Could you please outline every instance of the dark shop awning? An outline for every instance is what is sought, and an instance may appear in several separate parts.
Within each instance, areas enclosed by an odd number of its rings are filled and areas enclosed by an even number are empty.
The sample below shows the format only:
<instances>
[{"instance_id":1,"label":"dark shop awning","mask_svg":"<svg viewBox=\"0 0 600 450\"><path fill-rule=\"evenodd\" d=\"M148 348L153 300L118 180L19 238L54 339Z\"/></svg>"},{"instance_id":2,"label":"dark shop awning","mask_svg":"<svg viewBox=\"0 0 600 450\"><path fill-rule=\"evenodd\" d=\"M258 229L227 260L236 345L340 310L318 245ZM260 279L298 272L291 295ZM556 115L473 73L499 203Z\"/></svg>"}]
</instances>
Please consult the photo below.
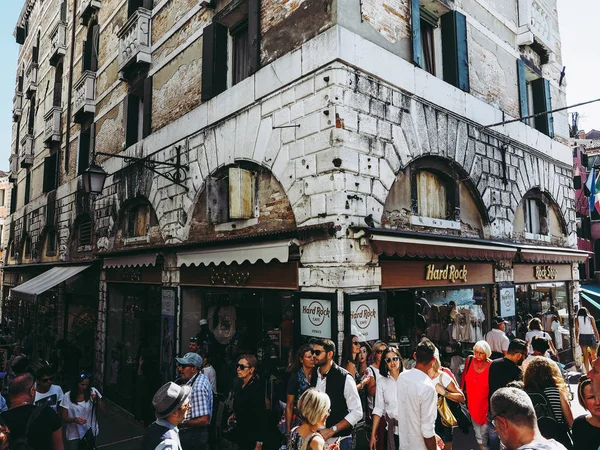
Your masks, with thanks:
<instances>
[{"instance_id":1,"label":"dark shop awning","mask_svg":"<svg viewBox=\"0 0 600 450\"><path fill-rule=\"evenodd\" d=\"M78 274L92 265L90 264L86 265L62 266L53 268L43 273L12 289L12 296L16 298L20 298L28 300L34 300L39 295L59 284Z\"/></svg>"},{"instance_id":2,"label":"dark shop awning","mask_svg":"<svg viewBox=\"0 0 600 450\"><path fill-rule=\"evenodd\" d=\"M519 261L527 263L582 263L586 262L589 256L589 252L570 248L538 246L527 246L519 245Z\"/></svg>"}]
</instances>

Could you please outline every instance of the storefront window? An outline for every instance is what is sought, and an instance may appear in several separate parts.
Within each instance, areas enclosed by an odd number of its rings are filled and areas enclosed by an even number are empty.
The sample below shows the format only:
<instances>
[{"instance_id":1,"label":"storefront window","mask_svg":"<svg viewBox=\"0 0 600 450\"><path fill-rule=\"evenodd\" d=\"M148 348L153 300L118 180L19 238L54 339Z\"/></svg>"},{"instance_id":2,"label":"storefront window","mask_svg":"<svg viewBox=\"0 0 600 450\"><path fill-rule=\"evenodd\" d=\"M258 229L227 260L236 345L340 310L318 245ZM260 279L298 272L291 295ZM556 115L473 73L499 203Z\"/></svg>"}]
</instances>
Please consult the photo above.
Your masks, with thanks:
<instances>
[{"instance_id":1,"label":"storefront window","mask_svg":"<svg viewBox=\"0 0 600 450\"><path fill-rule=\"evenodd\" d=\"M209 330L214 338L209 343L201 344L208 348L209 358L217 372L218 392L228 392L235 375L234 365L241 354L248 353L257 355L259 362L259 370L264 380L282 373L287 367L293 339L293 297L292 292L271 290L229 289L191 288L182 288L182 335L180 353L186 353L188 346L189 338L199 333L199 320L204 319L208 321Z\"/></svg>"},{"instance_id":2,"label":"storefront window","mask_svg":"<svg viewBox=\"0 0 600 450\"><path fill-rule=\"evenodd\" d=\"M490 287L474 287L473 288L457 289L401 290L392 292L388 297L386 327L389 341L399 343L404 355L410 355L413 349L417 344L421 337L425 336L434 342L443 355L459 353L461 349L470 349L477 340L483 339L488 330L488 300L490 296Z\"/></svg>"}]
</instances>

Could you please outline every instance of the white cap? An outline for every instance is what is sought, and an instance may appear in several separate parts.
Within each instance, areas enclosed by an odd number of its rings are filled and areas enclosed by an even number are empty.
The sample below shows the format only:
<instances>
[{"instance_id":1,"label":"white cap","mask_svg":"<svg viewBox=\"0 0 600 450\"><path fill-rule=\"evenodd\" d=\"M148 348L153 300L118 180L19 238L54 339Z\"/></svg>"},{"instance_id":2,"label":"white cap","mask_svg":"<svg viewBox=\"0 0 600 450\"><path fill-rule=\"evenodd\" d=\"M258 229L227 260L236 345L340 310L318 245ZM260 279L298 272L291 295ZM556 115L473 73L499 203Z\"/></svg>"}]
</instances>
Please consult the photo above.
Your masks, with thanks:
<instances>
[{"instance_id":1,"label":"white cap","mask_svg":"<svg viewBox=\"0 0 600 450\"><path fill-rule=\"evenodd\" d=\"M200 326L204 325L208 325L208 321L205 319L200 319L199 324Z\"/></svg>"}]
</instances>

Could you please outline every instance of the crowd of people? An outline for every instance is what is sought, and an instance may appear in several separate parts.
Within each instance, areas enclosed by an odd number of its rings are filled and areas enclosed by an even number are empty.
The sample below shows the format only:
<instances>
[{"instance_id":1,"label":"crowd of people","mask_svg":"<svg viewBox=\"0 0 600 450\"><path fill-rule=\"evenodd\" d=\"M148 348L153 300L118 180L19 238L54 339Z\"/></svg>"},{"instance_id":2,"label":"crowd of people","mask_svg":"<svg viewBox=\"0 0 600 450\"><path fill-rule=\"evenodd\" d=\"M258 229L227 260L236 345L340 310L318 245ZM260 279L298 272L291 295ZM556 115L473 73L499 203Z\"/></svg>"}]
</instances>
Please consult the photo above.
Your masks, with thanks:
<instances>
[{"instance_id":1,"label":"crowd of people","mask_svg":"<svg viewBox=\"0 0 600 450\"><path fill-rule=\"evenodd\" d=\"M571 407L572 395L560 369L551 337L538 328L533 318L524 339L509 339L504 332L505 321L500 317L493 318L493 329L475 345L458 373L443 366L439 351L431 340L422 338L412 355L403 354L398 347L379 341L371 346L354 335L346 335L339 357L334 342L328 339L314 339L299 348L289 368L281 417L278 427L271 412L276 409L266 391L256 354L242 354L237 356L236 379L228 399L217 393L217 373L210 363L210 356L204 341L195 336L190 339L188 353L175 359L178 377L160 387L151 400L155 419L145 431L141 450L204 450L220 448L221 437L233 443L241 450L285 449L290 450L354 450L361 439L370 450L451 450L456 432L473 433L481 450L526 450L597 450L600 446L600 358L596 358L597 332L592 317L585 310L577 316L577 342L590 353L586 374L578 381L577 400L589 413L575 419ZM52 368L45 366L33 373L12 363L16 368L10 375L6 400L0 395L0 449L87 450L94 448L99 431L98 414L105 411L101 393L91 385L92 374L81 373L71 381L66 394L53 380ZM24 359L18 346L13 354L13 363Z\"/></svg>"}]
</instances>

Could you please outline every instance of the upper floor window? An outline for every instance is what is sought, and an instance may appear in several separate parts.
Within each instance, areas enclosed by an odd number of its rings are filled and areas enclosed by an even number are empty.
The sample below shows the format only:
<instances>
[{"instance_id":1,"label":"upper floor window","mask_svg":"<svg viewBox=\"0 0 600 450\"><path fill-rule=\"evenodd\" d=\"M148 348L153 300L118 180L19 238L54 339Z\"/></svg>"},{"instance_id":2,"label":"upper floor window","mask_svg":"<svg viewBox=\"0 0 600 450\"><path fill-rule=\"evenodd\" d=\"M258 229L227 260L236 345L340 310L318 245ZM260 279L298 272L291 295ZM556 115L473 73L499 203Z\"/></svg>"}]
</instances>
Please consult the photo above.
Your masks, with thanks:
<instances>
[{"instance_id":1,"label":"upper floor window","mask_svg":"<svg viewBox=\"0 0 600 450\"><path fill-rule=\"evenodd\" d=\"M125 146L128 147L143 139L151 133L152 99L152 77L144 77L131 84L128 95L125 99L126 127L125 140Z\"/></svg>"},{"instance_id":2,"label":"upper floor window","mask_svg":"<svg viewBox=\"0 0 600 450\"><path fill-rule=\"evenodd\" d=\"M23 251L23 257L26 259L31 259L32 257L32 243L31 238L30 236L26 236L24 240Z\"/></svg>"},{"instance_id":3,"label":"upper floor window","mask_svg":"<svg viewBox=\"0 0 600 450\"><path fill-rule=\"evenodd\" d=\"M0 189L0 207L4 207L5 206L5 202L6 190L4 189Z\"/></svg>"},{"instance_id":4,"label":"upper floor window","mask_svg":"<svg viewBox=\"0 0 600 450\"><path fill-rule=\"evenodd\" d=\"M92 244L92 223L91 218L87 217L80 221L77 230L77 237L79 246L87 246Z\"/></svg>"},{"instance_id":5,"label":"upper floor window","mask_svg":"<svg viewBox=\"0 0 600 450\"><path fill-rule=\"evenodd\" d=\"M525 231L532 234L543 235L548 235L547 214L547 208L544 202L537 198L525 198L523 203L524 209L525 227Z\"/></svg>"},{"instance_id":6,"label":"upper floor window","mask_svg":"<svg viewBox=\"0 0 600 450\"><path fill-rule=\"evenodd\" d=\"M415 174L416 205L417 215L425 217L440 219L447 219L449 215L448 212L448 199L446 182L439 176L427 170L420 170Z\"/></svg>"},{"instance_id":7,"label":"upper floor window","mask_svg":"<svg viewBox=\"0 0 600 450\"><path fill-rule=\"evenodd\" d=\"M45 248L45 255L51 257L56 256L57 248L57 236L55 228L49 228L46 233L44 246Z\"/></svg>"},{"instance_id":8,"label":"upper floor window","mask_svg":"<svg viewBox=\"0 0 600 450\"><path fill-rule=\"evenodd\" d=\"M100 27L96 20L92 20L88 25L87 30L86 39L83 43L82 71L90 71L94 72L98 70L99 42Z\"/></svg>"},{"instance_id":9,"label":"upper floor window","mask_svg":"<svg viewBox=\"0 0 600 450\"><path fill-rule=\"evenodd\" d=\"M228 86L233 86L253 74L258 70L260 63L260 0L243 0L237 8L230 9L224 8L214 16L213 23L204 28L203 37L202 82L202 100L206 101L226 90ZM231 49L230 54L227 48Z\"/></svg>"},{"instance_id":10,"label":"upper floor window","mask_svg":"<svg viewBox=\"0 0 600 450\"><path fill-rule=\"evenodd\" d=\"M554 124L552 112L532 118L525 118L529 116L548 111L552 111L552 105L551 86L549 81L539 75L533 70L526 66L525 62L521 58L517 62L517 68L519 91L520 112L523 122L531 126L550 137L554 137Z\"/></svg>"}]
</instances>

